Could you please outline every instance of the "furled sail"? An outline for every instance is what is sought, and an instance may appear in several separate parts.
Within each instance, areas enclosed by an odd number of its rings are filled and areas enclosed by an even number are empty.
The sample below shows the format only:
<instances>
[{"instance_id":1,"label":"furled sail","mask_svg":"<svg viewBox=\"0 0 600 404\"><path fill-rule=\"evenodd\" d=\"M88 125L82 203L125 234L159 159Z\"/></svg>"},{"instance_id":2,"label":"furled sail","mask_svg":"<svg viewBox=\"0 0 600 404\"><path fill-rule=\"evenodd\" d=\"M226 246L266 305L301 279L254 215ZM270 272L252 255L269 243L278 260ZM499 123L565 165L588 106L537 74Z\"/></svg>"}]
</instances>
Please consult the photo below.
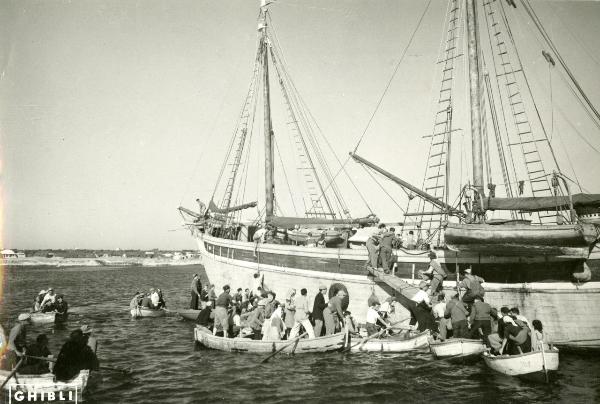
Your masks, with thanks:
<instances>
[{"instance_id":1,"label":"furled sail","mask_svg":"<svg viewBox=\"0 0 600 404\"><path fill-rule=\"evenodd\" d=\"M327 226L344 226L372 225L378 223L379 219L374 214L363 218L345 219L308 218L271 216L267 218L267 223L277 227L286 228L290 228L296 225L303 226L320 226L318 225Z\"/></svg>"},{"instance_id":2,"label":"furled sail","mask_svg":"<svg viewBox=\"0 0 600 404\"><path fill-rule=\"evenodd\" d=\"M533 197L511 198L486 198L484 201L484 208L488 210L506 210L530 212L550 211L558 209L560 210L569 209L570 205L570 198L567 196L549 196L545 197ZM600 194L591 194L579 193L572 196L573 206L576 210L579 208L600 207Z\"/></svg>"},{"instance_id":3,"label":"furled sail","mask_svg":"<svg viewBox=\"0 0 600 404\"><path fill-rule=\"evenodd\" d=\"M232 212L246 209L254 207L258 206L256 201L244 204L231 207L224 209L218 208L215 203L211 200L209 203L209 209L211 212L224 214Z\"/></svg>"}]
</instances>

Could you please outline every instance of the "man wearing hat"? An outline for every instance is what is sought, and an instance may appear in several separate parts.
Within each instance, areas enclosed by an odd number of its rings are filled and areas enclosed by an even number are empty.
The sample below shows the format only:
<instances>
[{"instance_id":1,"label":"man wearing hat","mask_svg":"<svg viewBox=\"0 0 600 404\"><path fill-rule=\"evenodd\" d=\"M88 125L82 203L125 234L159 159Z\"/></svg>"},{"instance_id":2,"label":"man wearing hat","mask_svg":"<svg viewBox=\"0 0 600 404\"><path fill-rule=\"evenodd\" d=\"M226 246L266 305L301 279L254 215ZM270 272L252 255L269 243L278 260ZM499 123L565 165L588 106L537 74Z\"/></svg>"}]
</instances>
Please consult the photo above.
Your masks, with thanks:
<instances>
[{"instance_id":1,"label":"man wearing hat","mask_svg":"<svg viewBox=\"0 0 600 404\"><path fill-rule=\"evenodd\" d=\"M257 308L251 311L248 315L245 325L253 330L252 340L262 340L262 326L264 322L265 318L265 306L268 300L262 299L258 301Z\"/></svg>"},{"instance_id":2,"label":"man wearing hat","mask_svg":"<svg viewBox=\"0 0 600 404\"><path fill-rule=\"evenodd\" d=\"M473 303L476 296L483 299L485 292L481 284L484 282L484 279L478 276L472 274L472 269L473 268L469 267L465 269L464 279L459 283L459 287L466 289L465 293L462 300L466 303Z\"/></svg>"},{"instance_id":3,"label":"man wearing hat","mask_svg":"<svg viewBox=\"0 0 600 404\"><path fill-rule=\"evenodd\" d=\"M319 293L317 293L314 299L313 305L312 316L315 323L314 329L314 333L316 337L320 337L323 327L324 322L323 311L327 305L325 302L325 295L327 291L327 287L322 283L319 287Z\"/></svg>"},{"instance_id":4,"label":"man wearing hat","mask_svg":"<svg viewBox=\"0 0 600 404\"><path fill-rule=\"evenodd\" d=\"M437 255L434 251L430 251L428 255L430 259L430 263L428 269L421 273L422 279L425 280L431 278L431 283L430 288L428 292L430 296L437 294L438 288L442 285L443 281L447 276L446 272L438 261L437 259Z\"/></svg>"},{"instance_id":5,"label":"man wearing hat","mask_svg":"<svg viewBox=\"0 0 600 404\"><path fill-rule=\"evenodd\" d=\"M83 341L93 350L91 351L96 352L97 342L96 338L92 336L93 328L85 324L80 327L80 330L82 331L83 337Z\"/></svg>"}]
</instances>

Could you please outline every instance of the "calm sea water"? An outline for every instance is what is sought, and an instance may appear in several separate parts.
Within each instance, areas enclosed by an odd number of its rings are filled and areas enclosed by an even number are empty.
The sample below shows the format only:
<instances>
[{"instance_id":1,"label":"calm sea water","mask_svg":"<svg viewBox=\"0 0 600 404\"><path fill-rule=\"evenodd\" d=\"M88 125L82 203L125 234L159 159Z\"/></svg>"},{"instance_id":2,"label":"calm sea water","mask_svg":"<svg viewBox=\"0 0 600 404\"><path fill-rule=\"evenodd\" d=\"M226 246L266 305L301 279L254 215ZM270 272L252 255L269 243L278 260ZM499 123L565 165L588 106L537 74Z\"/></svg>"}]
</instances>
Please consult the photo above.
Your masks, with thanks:
<instances>
[{"instance_id":1,"label":"calm sea water","mask_svg":"<svg viewBox=\"0 0 600 404\"><path fill-rule=\"evenodd\" d=\"M125 377L119 373L101 371L98 383L90 388L85 397L87 403L149 403L254 402L269 403L314 402L553 402L579 403L600 402L600 356L561 353L558 379L550 385L534 384L494 373L482 363L468 367L441 362L424 366L433 360L428 352L400 354L351 354L333 353L291 357L279 355L266 364L258 364L263 356L196 349L193 339L193 325L173 315L156 319L131 319L127 307L135 290L159 287L164 291L168 309L186 308L189 303L189 286L193 273L204 274L200 266L135 268L88 267L60 268L5 268L3 303L0 309L0 321L7 333L15 317L28 308L33 297L39 290L51 286L65 297L75 314L71 315L67 330L54 330L52 326L29 327L28 335L31 340L39 333L46 332L49 336L52 352L56 355L71 330L84 324L92 325L99 342L98 355L102 365L132 368L131 376ZM249 285L231 285L236 288Z\"/></svg>"}]
</instances>

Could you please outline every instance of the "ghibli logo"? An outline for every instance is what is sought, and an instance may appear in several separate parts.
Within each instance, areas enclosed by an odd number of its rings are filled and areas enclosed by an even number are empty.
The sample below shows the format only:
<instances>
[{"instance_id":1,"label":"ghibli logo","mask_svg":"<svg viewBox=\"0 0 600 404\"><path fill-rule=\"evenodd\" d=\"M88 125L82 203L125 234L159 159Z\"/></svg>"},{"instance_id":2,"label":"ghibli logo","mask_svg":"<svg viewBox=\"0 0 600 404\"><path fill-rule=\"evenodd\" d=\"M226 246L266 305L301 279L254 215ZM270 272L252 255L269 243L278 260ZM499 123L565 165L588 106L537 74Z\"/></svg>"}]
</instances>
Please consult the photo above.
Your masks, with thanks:
<instances>
[{"instance_id":1,"label":"ghibli logo","mask_svg":"<svg viewBox=\"0 0 600 404\"><path fill-rule=\"evenodd\" d=\"M9 386L8 393L8 404L41 402L42 403L54 403L69 402L77 404L78 402L78 386L65 386L65 389L59 392L46 391L42 388L26 384L14 384Z\"/></svg>"}]
</instances>

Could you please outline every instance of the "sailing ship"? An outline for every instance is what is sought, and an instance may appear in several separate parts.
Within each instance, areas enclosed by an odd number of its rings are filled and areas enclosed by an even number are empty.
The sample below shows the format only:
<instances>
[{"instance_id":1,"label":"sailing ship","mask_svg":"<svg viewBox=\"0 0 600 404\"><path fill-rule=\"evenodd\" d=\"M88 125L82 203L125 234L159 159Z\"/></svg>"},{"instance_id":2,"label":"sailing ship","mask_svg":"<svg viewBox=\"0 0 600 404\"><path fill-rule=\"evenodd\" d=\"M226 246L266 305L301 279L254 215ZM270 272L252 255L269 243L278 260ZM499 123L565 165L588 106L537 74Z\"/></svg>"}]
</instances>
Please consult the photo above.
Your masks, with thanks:
<instances>
[{"instance_id":1,"label":"sailing ship","mask_svg":"<svg viewBox=\"0 0 600 404\"><path fill-rule=\"evenodd\" d=\"M509 13L518 6L513 0L449 0L439 63L441 84L432 133L423 136L430 144L423 185L418 188L355 153L350 153L352 159L403 188L409 197L403 221L399 223L404 235L410 231L418 241L416 248L395 248L395 275L413 285L417 271L428 268L428 251L434 250L445 269L458 279L460 270L471 266L474 273L485 279L486 299L492 306L517 306L526 317L543 319L545 329L554 336L556 345L574 348L600 348L600 315L588 309L600 306L600 278L588 264L589 255L599 237L600 194L571 193L572 180L560 170L537 109L525 105L534 98L509 25ZM366 316L367 300L372 294L384 297L398 293L384 283L376 282L366 269L367 250L348 248L348 239L357 228L374 229L379 219L371 213L361 218L352 217L336 183L336 178L319 146L310 112L287 71L279 44L270 26L269 4L262 0L259 16L257 49L252 79L217 182L207 206L198 200L199 212L182 207L178 208L197 242L208 278L215 284L252 285L258 272L266 287L280 294L299 285L315 292L324 283L334 290L344 287L350 295L348 310L360 321ZM275 194L275 166L285 159L276 157L285 137L273 127L271 78L275 72L291 134L287 138L298 153L297 169L305 181L303 197L304 215L282 216L283 191ZM458 97L456 81L461 59L469 79L469 93L464 96L469 106L473 179L454 178L462 184L452 197L452 136L457 130L454 117ZM264 207L256 201L246 202L246 178L251 175L249 154L258 106L262 103L264 143ZM542 55L549 63L559 59L563 69L569 70L549 38L545 38L550 50ZM595 120L600 117L579 85L575 85ZM497 190L490 173L498 165L504 181ZM520 3L537 25L541 24L527 0ZM254 241L254 233L263 226L267 243ZM259 208L252 221L243 216L253 208ZM507 217L489 218L497 212L507 212ZM291 203L300 192L289 190ZM457 284L445 280L444 287L450 289ZM222 195L219 206L213 199L218 192ZM284 183L288 182L288 174L282 169ZM506 109L498 108L503 102L509 105ZM511 131L506 122L513 120ZM483 52L483 42L490 48ZM493 142L498 149L491 153ZM497 83L492 87L491 75Z\"/></svg>"}]
</instances>

